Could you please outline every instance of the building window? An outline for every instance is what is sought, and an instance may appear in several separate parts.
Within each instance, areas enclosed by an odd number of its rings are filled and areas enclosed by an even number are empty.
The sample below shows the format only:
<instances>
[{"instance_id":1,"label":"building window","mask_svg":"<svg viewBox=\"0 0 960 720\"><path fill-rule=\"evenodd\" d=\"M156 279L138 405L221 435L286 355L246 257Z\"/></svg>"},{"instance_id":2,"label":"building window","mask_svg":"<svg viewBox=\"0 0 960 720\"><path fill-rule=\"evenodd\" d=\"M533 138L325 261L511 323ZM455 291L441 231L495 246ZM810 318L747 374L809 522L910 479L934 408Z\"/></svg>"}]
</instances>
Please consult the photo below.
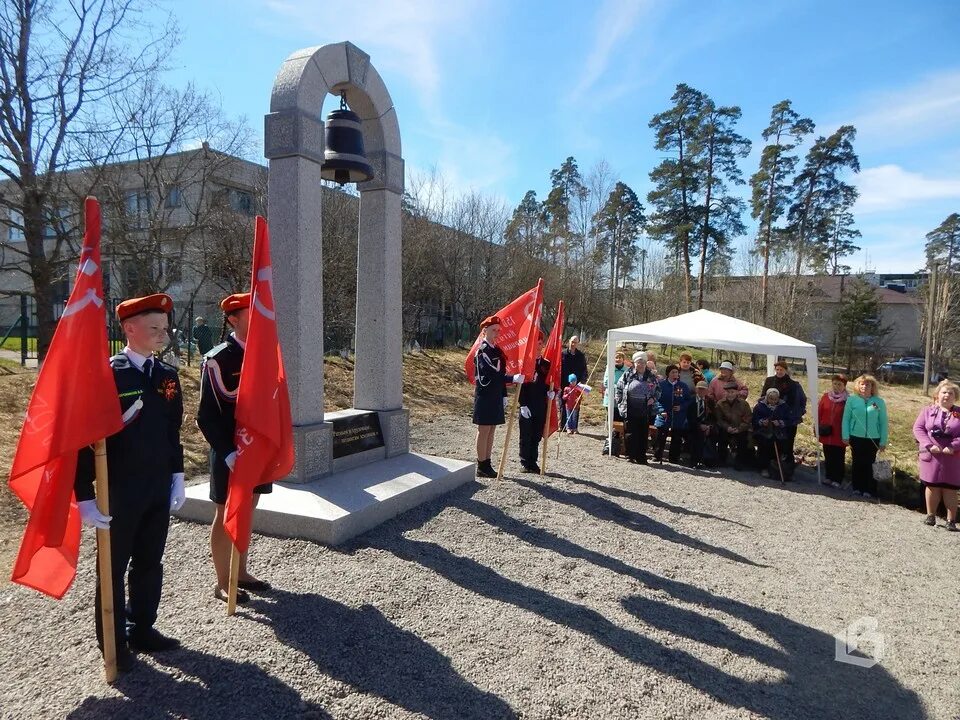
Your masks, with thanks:
<instances>
[{"instance_id":1,"label":"building window","mask_svg":"<svg viewBox=\"0 0 960 720\"><path fill-rule=\"evenodd\" d=\"M9 224L7 232L7 238L9 242L23 242L25 239L23 228L23 215L18 211L14 210L10 210L9 215Z\"/></svg>"},{"instance_id":2,"label":"building window","mask_svg":"<svg viewBox=\"0 0 960 720\"><path fill-rule=\"evenodd\" d=\"M251 193L242 190L230 189L228 196L229 206L235 211L249 215L253 214L253 199Z\"/></svg>"},{"instance_id":3,"label":"building window","mask_svg":"<svg viewBox=\"0 0 960 720\"><path fill-rule=\"evenodd\" d=\"M183 201L181 187L173 186L168 188L165 200L165 208L170 209L182 207Z\"/></svg>"},{"instance_id":4,"label":"building window","mask_svg":"<svg viewBox=\"0 0 960 720\"><path fill-rule=\"evenodd\" d=\"M151 208L151 199L147 192L140 190L130 190L125 195L125 210L128 220L128 222L131 227L141 228L146 227L148 218Z\"/></svg>"}]
</instances>

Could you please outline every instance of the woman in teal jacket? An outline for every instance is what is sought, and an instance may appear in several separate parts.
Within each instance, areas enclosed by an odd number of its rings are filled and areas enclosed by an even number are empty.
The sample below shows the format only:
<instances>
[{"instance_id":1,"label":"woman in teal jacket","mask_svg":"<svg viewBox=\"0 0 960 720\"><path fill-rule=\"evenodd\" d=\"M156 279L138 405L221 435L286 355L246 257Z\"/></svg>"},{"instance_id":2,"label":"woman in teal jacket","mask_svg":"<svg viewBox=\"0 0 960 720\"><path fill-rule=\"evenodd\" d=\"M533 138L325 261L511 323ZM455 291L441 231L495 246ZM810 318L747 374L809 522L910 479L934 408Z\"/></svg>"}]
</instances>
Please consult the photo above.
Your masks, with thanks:
<instances>
[{"instance_id":1,"label":"woman in teal jacket","mask_svg":"<svg viewBox=\"0 0 960 720\"><path fill-rule=\"evenodd\" d=\"M878 451L882 452L886 447L888 439L888 421L885 403L878 395L878 383L872 375L863 374L853 382L856 393L849 397L845 406L842 419L842 441L850 445L852 457L852 481L854 494L869 498L876 494L876 482L873 476L873 465Z\"/></svg>"}]
</instances>

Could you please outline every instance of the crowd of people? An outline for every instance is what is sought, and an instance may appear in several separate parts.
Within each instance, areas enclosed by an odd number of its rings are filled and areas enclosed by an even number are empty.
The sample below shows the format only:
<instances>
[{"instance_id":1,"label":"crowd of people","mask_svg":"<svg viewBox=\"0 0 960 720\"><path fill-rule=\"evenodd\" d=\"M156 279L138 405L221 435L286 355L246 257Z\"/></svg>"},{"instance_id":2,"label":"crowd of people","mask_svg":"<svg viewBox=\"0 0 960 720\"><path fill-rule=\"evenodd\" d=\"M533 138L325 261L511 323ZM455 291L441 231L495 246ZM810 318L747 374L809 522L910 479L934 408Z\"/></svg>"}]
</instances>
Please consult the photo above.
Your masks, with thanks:
<instances>
[{"instance_id":1,"label":"crowd of people","mask_svg":"<svg viewBox=\"0 0 960 720\"><path fill-rule=\"evenodd\" d=\"M750 406L748 386L737 377L735 364L725 359L714 372L709 361L683 353L677 362L659 370L654 351L636 351L629 359L623 349L614 355L613 389L604 377L602 407L613 404L614 442L603 450L641 465L658 462L682 463L692 468L732 467L736 470L756 470L761 476L791 483L796 470L795 443L797 431L806 413L808 400L801 384L790 376L787 362L776 361L774 374L765 379L758 399ZM850 489L853 495L867 499L877 496L876 460L888 445L889 419L877 380L868 373L854 379L851 393L847 376L835 373L817 405L817 425L823 452L823 484ZM556 398L544 385L550 363L540 357L535 378L507 375L505 358L496 354L495 337L476 358L477 379L474 421L477 426L477 475L496 477L489 460L495 427L504 423L508 383L520 383L521 421L520 459L523 472L541 472L536 459L549 403ZM934 403L919 414L913 429L919 451L919 473L927 507L926 523L934 527L940 503L946 507L947 530L956 531L960 474L960 387L945 379L934 391ZM587 360L575 335L561 355L561 387L556 397L563 431L577 432L583 389L588 390ZM850 447L850 482L846 483L846 451ZM497 316L485 319L485 328L499 326Z\"/></svg>"}]
</instances>

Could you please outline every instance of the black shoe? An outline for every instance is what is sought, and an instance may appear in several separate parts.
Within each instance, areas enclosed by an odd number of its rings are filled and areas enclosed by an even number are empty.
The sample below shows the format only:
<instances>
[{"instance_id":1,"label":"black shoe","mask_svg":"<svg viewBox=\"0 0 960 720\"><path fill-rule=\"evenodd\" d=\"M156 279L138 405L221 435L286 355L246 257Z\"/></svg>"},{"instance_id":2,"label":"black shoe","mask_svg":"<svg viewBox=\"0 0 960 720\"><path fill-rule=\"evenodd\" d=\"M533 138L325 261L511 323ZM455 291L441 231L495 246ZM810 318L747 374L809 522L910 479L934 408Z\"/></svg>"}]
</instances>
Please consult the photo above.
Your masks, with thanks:
<instances>
[{"instance_id":1,"label":"black shoe","mask_svg":"<svg viewBox=\"0 0 960 720\"><path fill-rule=\"evenodd\" d=\"M521 463L521 471L525 473L531 473L540 474L541 470L537 464L529 464Z\"/></svg>"},{"instance_id":2,"label":"black shoe","mask_svg":"<svg viewBox=\"0 0 960 720\"><path fill-rule=\"evenodd\" d=\"M180 647L180 643L177 639L165 636L154 628L150 627L142 630L138 629L134 629L130 634L128 638L128 642L131 649L148 653L159 652L164 652L174 650Z\"/></svg>"},{"instance_id":3,"label":"black shoe","mask_svg":"<svg viewBox=\"0 0 960 720\"><path fill-rule=\"evenodd\" d=\"M947 522L946 527L947 531L953 532L957 532L958 530L956 522Z\"/></svg>"},{"instance_id":4,"label":"black shoe","mask_svg":"<svg viewBox=\"0 0 960 720\"><path fill-rule=\"evenodd\" d=\"M244 604L248 602L250 598L248 593L244 590L239 588L239 581L236 600L237 604ZM228 602L228 593L220 588L218 585L215 585L214 592L214 597L223 602Z\"/></svg>"},{"instance_id":5,"label":"black shoe","mask_svg":"<svg viewBox=\"0 0 960 720\"><path fill-rule=\"evenodd\" d=\"M654 454L653 459L655 462L662 463L663 461L663 457L659 455L655 455Z\"/></svg>"},{"instance_id":6,"label":"black shoe","mask_svg":"<svg viewBox=\"0 0 960 720\"><path fill-rule=\"evenodd\" d=\"M492 467L490 460L478 461L477 466L477 477L493 478L497 478L497 473Z\"/></svg>"},{"instance_id":7,"label":"black shoe","mask_svg":"<svg viewBox=\"0 0 960 720\"><path fill-rule=\"evenodd\" d=\"M649 465L649 463L646 457L644 457L634 461L638 464L643 465Z\"/></svg>"},{"instance_id":8,"label":"black shoe","mask_svg":"<svg viewBox=\"0 0 960 720\"><path fill-rule=\"evenodd\" d=\"M929 526L936 526L936 515L930 514L925 517L924 523Z\"/></svg>"}]
</instances>

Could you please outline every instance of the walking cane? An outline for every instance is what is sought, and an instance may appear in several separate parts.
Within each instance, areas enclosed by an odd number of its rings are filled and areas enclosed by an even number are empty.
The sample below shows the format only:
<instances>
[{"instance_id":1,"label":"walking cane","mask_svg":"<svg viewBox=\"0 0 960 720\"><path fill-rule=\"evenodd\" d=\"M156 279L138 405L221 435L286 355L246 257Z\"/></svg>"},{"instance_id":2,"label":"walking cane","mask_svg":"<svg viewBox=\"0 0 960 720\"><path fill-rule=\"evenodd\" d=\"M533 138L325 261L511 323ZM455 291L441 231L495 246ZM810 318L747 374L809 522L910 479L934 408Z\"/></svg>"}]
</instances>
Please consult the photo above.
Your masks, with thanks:
<instances>
[{"instance_id":1,"label":"walking cane","mask_svg":"<svg viewBox=\"0 0 960 720\"><path fill-rule=\"evenodd\" d=\"M779 447L777 443L775 436L773 440L779 475L782 484L785 484L785 477L782 468L780 457Z\"/></svg>"}]
</instances>

